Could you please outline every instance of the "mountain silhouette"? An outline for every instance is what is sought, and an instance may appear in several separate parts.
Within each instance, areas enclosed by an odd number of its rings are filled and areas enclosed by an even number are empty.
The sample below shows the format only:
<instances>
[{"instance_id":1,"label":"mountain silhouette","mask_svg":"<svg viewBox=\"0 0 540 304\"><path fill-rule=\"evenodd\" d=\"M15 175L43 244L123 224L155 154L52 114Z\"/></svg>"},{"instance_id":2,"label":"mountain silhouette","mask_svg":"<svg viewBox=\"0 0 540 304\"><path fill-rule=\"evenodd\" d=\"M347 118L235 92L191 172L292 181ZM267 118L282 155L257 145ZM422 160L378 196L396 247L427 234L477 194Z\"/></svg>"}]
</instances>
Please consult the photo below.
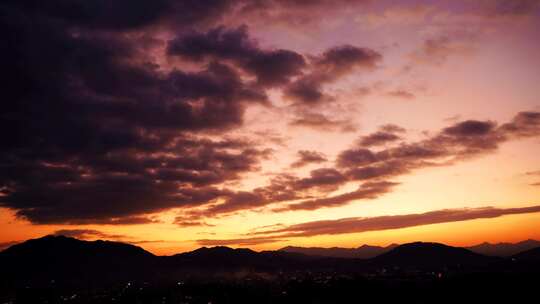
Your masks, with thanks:
<instances>
[{"instance_id":1,"label":"mountain silhouette","mask_svg":"<svg viewBox=\"0 0 540 304\"><path fill-rule=\"evenodd\" d=\"M537 247L517 254L512 257L514 260L532 262L540 262L540 247Z\"/></svg>"},{"instance_id":2,"label":"mountain silhouette","mask_svg":"<svg viewBox=\"0 0 540 304\"><path fill-rule=\"evenodd\" d=\"M265 251L257 252L250 249L242 248L235 249L222 246L210 247L203 247L190 252L182 253L167 257L164 261L168 268L176 269L180 269L185 273L202 272L211 273L227 271L245 271L266 272L293 271L313 269L317 269L335 266L335 262L331 259L316 257L295 253L276 251Z\"/></svg>"},{"instance_id":3,"label":"mountain silhouette","mask_svg":"<svg viewBox=\"0 0 540 304\"><path fill-rule=\"evenodd\" d=\"M307 247L287 246L279 249L279 251L303 254L311 256L328 257L353 258L360 258L367 259L375 257L391 250L400 245L397 244L392 244L386 247L365 245L355 248L332 247L328 248L322 247ZM507 243L503 242L494 244L486 242L477 245L466 247L464 248L476 253L488 256L505 257L509 257L514 255L540 246L540 241L530 239L515 243Z\"/></svg>"},{"instance_id":4,"label":"mountain silhouette","mask_svg":"<svg viewBox=\"0 0 540 304\"><path fill-rule=\"evenodd\" d=\"M139 247L123 243L107 241L85 241L63 236L47 236L14 245L0 253L1 284L5 286L19 287L28 285L37 286L56 284L80 286L103 285L129 281L174 280L184 277L211 277L219 274L248 273L294 274L299 272L310 273L318 272L322 273L347 274L376 272L380 269L392 269L396 268L423 270L472 267L499 267L497 263L509 269L529 269L529 265L539 260L540 248L533 249L513 256L509 259L485 256L463 248L453 247L437 243L425 243L419 242L387 247L377 247L363 246L348 251L341 248L316 248L286 247L276 251L264 251L258 252L243 248L235 249L221 246L208 248L203 247L193 251L169 256L156 256ZM374 257L366 258L357 258L363 255L372 255L383 250L388 250ZM528 262L519 263L513 260Z\"/></svg>"},{"instance_id":5,"label":"mountain silhouette","mask_svg":"<svg viewBox=\"0 0 540 304\"><path fill-rule=\"evenodd\" d=\"M146 276L148 267L152 267L155 261L155 256L141 248L133 245L118 242L106 241L85 241L63 236L54 236L50 235L37 239L33 239L10 247L0 253L0 267L3 273L2 279L14 283L25 281L42 283L59 282L68 284L93 283L98 276L101 282L109 282Z\"/></svg>"},{"instance_id":6,"label":"mountain silhouette","mask_svg":"<svg viewBox=\"0 0 540 304\"><path fill-rule=\"evenodd\" d=\"M455 266L472 265L484 265L494 261L493 257L484 256L463 248L448 246L443 244L437 243L414 242L412 243L401 245L372 259L376 264L390 266L429 268L439 268Z\"/></svg>"},{"instance_id":7,"label":"mountain silhouette","mask_svg":"<svg viewBox=\"0 0 540 304\"><path fill-rule=\"evenodd\" d=\"M333 247L329 248L319 247L301 247L289 246L279 249L279 251L303 254L313 256L327 257L350 258L360 258L365 259L372 258L379 255L389 251L398 246L397 244L393 244L386 247L377 246L363 245L357 248L351 248Z\"/></svg>"},{"instance_id":8,"label":"mountain silhouette","mask_svg":"<svg viewBox=\"0 0 540 304\"><path fill-rule=\"evenodd\" d=\"M474 246L466 247L468 249L474 252L490 256L508 257L540 246L540 241L530 239L516 243L499 243L493 244L486 242Z\"/></svg>"},{"instance_id":9,"label":"mountain silhouette","mask_svg":"<svg viewBox=\"0 0 540 304\"><path fill-rule=\"evenodd\" d=\"M36 259L69 259L74 257L79 258L99 258L103 255L120 257L125 258L134 258L151 257L155 255L137 246L120 242L106 241L101 240L93 241L86 241L60 235L49 235L44 237L36 239L32 239L12 246L8 248L0 253L5 258L14 257Z\"/></svg>"}]
</instances>

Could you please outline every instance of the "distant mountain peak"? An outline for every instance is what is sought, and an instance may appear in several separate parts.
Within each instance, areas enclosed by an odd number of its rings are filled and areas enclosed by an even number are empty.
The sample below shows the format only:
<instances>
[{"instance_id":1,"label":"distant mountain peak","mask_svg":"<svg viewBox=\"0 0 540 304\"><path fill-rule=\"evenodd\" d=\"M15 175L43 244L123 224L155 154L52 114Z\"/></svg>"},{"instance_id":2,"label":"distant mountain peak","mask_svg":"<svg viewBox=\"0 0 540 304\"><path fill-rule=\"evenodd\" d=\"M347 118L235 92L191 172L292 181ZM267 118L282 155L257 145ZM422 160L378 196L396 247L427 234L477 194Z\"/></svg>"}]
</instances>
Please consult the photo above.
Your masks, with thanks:
<instances>
[{"instance_id":1,"label":"distant mountain peak","mask_svg":"<svg viewBox=\"0 0 540 304\"><path fill-rule=\"evenodd\" d=\"M49 256L52 258L62 256L67 253L84 256L99 253L108 254L114 252L115 254L129 256L153 256L153 254L138 246L120 242L101 240L90 241L82 240L62 235L47 235L41 238L31 239L14 245L1 252L5 255L34 256L37 258Z\"/></svg>"},{"instance_id":2,"label":"distant mountain peak","mask_svg":"<svg viewBox=\"0 0 540 304\"><path fill-rule=\"evenodd\" d=\"M307 247L287 246L280 249L278 251L293 253L297 253L306 255L311 256L330 257L347 258L359 258L366 259L374 257L390 250L398 245L393 244L386 247L378 246L373 246L366 244L364 244L356 248L328 247Z\"/></svg>"},{"instance_id":3,"label":"distant mountain peak","mask_svg":"<svg viewBox=\"0 0 540 304\"><path fill-rule=\"evenodd\" d=\"M532 239L529 239L515 243L511 243L505 242L494 243L484 242L480 244L472 246L466 248L474 252L490 256L508 257L540 246L540 241Z\"/></svg>"}]
</instances>

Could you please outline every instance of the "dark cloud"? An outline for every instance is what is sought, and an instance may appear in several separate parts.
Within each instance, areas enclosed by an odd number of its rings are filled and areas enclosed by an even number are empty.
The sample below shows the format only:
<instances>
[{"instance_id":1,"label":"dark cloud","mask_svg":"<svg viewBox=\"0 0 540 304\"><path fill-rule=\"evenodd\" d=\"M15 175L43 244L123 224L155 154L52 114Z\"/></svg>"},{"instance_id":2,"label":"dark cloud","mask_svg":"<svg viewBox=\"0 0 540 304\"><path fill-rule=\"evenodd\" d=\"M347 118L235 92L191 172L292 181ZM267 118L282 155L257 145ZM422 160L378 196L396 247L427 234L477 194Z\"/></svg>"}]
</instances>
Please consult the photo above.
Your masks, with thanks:
<instances>
[{"instance_id":1,"label":"dark cloud","mask_svg":"<svg viewBox=\"0 0 540 304\"><path fill-rule=\"evenodd\" d=\"M320 103L324 101L328 101L332 99L331 97L325 95L322 90L322 82L315 78L308 77L304 77L296 81L289 86L285 91L285 96L300 104L310 104L312 105Z\"/></svg>"},{"instance_id":2,"label":"dark cloud","mask_svg":"<svg viewBox=\"0 0 540 304\"><path fill-rule=\"evenodd\" d=\"M378 162L378 158L377 154L368 149L362 148L352 149L346 150L340 153L338 157L337 162L338 166L343 167L357 166L368 165L373 163Z\"/></svg>"},{"instance_id":3,"label":"dark cloud","mask_svg":"<svg viewBox=\"0 0 540 304\"><path fill-rule=\"evenodd\" d=\"M513 208L500 208L490 207L476 208L454 209L447 209L416 214L396 215L372 217L356 217L333 220L326 220L309 222L263 231L253 232L252 235L261 235L272 238L303 237L322 235L330 235L350 233L355 233L412 227L424 225L455 222L478 219L494 218L508 215L534 213L540 212L540 206L529 206L531 207Z\"/></svg>"},{"instance_id":4,"label":"dark cloud","mask_svg":"<svg viewBox=\"0 0 540 304\"><path fill-rule=\"evenodd\" d=\"M319 104L324 101L330 101L332 98L323 93L323 85L331 83L344 76L358 69L373 70L382 59L382 55L373 50L366 48L362 48L350 45L341 45L343 46L334 47L327 50L319 56L312 56L309 65L310 71L306 73L293 82L284 91L285 95L299 105L309 105L311 106Z\"/></svg>"},{"instance_id":5,"label":"dark cloud","mask_svg":"<svg viewBox=\"0 0 540 304\"><path fill-rule=\"evenodd\" d=\"M22 1L7 0L0 4L0 34L4 41L0 56L3 105L0 120L0 206L15 210L18 216L39 224L98 224L121 225L154 223L153 213L174 208L182 209L176 224L185 226L206 224L203 218L295 200L301 201L290 208L309 209L344 204L355 199L369 199L389 191L394 184L384 180L426 166L446 164L496 150L501 143L517 138L536 136L540 133L540 112L522 112L509 123L498 126L490 122L464 122L452 126L423 141L402 144L377 151L356 146L338 155L337 168L317 168L304 178L280 173L265 186L242 192L226 189L247 174L259 170L261 161L267 159L272 152L256 142L221 136L242 125L246 108L252 105L268 105L267 90L281 89L294 105L296 117L290 125L342 132L355 130L349 121L315 112L312 107L334 99L325 92L325 86L356 71L369 71L376 68L383 57L374 50L348 45L333 47L317 55L302 55L290 50L263 48L248 35L247 27L228 28L218 25L225 14L268 8L272 10L293 9L298 16L313 10L322 11L335 5L335 1L279 1L186 0L128 1L84 0ZM347 194L320 198L343 184L362 180L359 190ZM453 44L443 40L426 43L428 52L444 52ZM164 67L157 63L180 58L189 61L190 68ZM320 155L303 153L303 162L323 162ZM171 41L162 41L155 37L163 30L174 35ZM166 54L150 52L157 45L167 48ZM400 131L389 128L384 141ZM341 5L356 2L342 0Z\"/></svg>"},{"instance_id":6,"label":"dark cloud","mask_svg":"<svg viewBox=\"0 0 540 304\"><path fill-rule=\"evenodd\" d=\"M325 155L319 152L315 151L303 150L301 150L297 152L298 159L295 162L291 164L291 167L295 168L299 168L305 166L309 164L313 164L322 163L327 161L327 159Z\"/></svg>"},{"instance_id":7,"label":"dark cloud","mask_svg":"<svg viewBox=\"0 0 540 304\"><path fill-rule=\"evenodd\" d=\"M379 130L371 134L364 136L360 137L358 144L363 147L378 146L383 145L397 141L403 138L395 133L399 133L404 132L400 129L394 129L398 126L389 125L385 125L387 126L382 126Z\"/></svg>"},{"instance_id":8,"label":"dark cloud","mask_svg":"<svg viewBox=\"0 0 540 304\"><path fill-rule=\"evenodd\" d=\"M159 223L159 221L150 217L142 216L122 216L120 217L114 217L110 218L106 217L102 218L87 218L81 219L83 218L73 219L64 219L62 223L68 224L81 225L91 224L110 225L139 225L144 224Z\"/></svg>"},{"instance_id":9,"label":"dark cloud","mask_svg":"<svg viewBox=\"0 0 540 304\"><path fill-rule=\"evenodd\" d=\"M375 69L377 64L382 58L382 56L374 50L366 48L361 48L350 45L341 45L343 46L334 47L327 50L319 57L314 59L314 64L318 74L322 74L318 77L323 77L322 73L327 74L325 77L333 78L341 76L346 74L358 67L362 67L368 69Z\"/></svg>"},{"instance_id":10,"label":"dark cloud","mask_svg":"<svg viewBox=\"0 0 540 304\"><path fill-rule=\"evenodd\" d=\"M256 144L227 139L222 141L205 139L207 135L218 135L242 125L244 110L251 104L267 104L265 88L286 85L294 78L302 76L308 64L302 55L285 49L263 49L248 35L246 26L231 29L213 26L224 14L245 3L241 1L172 1L160 0L149 3L141 1L69 1L8 1L1 4L0 32L6 45L1 51L3 94L4 103L0 121L0 190L0 206L15 210L18 216L40 224L104 224L119 225L153 223L150 214L176 207L197 207L209 203L220 211L247 207L245 201L262 203L296 197L290 187L274 183L250 196L225 189L224 184L238 180L242 174L259 170L259 162L272 153ZM348 47L329 51L311 63L339 74L347 69L335 54L341 51L351 65L367 65L371 55L364 49ZM198 70L161 69L147 49L160 42L167 46L169 56L180 56L198 63ZM163 26L179 34L168 44L151 37L153 31ZM326 120L326 126L343 122ZM217 201L235 207L218 207ZM245 80L245 75L254 77L256 81Z\"/></svg>"},{"instance_id":11,"label":"dark cloud","mask_svg":"<svg viewBox=\"0 0 540 304\"><path fill-rule=\"evenodd\" d=\"M540 136L540 115L535 112L520 112L508 123L497 126L496 122L486 121L468 120L456 123L421 141L401 144L380 150L374 151L363 147L363 139L370 143L371 136L364 137L358 142L359 147L354 147L341 152L338 156L336 162L339 167L346 169L345 175L352 179L361 180L384 178L406 174L415 169L432 166L449 165L462 160L492 152L497 150L500 144L510 140L526 137Z\"/></svg>"},{"instance_id":12,"label":"dark cloud","mask_svg":"<svg viewBox=\"0 0 540 304\"><path fill-rule=\"evenodd\" d=\"M540 133L540 112L520 112L513 118L511 122L501 125L499 129L502 134L511 137L529 137L538 136Z\"/></svg>"},{"instance_id":13,"label":"dark cloud","mask_svg":"<svg viewBox=\"0 0 540 304\"><path fill-rule=\"evenodd\" d=\"M330 118L323 114L319 113L305 112L301 112L292 120L289 123L290 126L299 127L309 128L314 129L319 131L332 132L336 131L343 132L351 132L355 131L355 127L350 121L343 119L336 119Z\"/></svg>"},{"instance_id":14,"label":"dark cloud","mask_svg":"<svg viewBox=\"0 0 540 304\"><path fill-rule=\"evenodd\" d=\"M290 7L297 7L304 8L308 7L325 6L333 6L337 4L348 4L363 3L368 2L365 0L262 0L261 2L273 3L279 5Z\"/></svg>"},{"instance_id":15,"label":"dark cloud","mask_svg":"<svg viewBox=\"0 0 540 304\"><path fill-rule=\"evenodd\" d=\"M6 0L3 4L31 13L43 15L64 22L68 25L96 29L105 29L122 30L140 27L154 23L166 13L170 8L170 1L159 0L150 2L139 0L132 1L126 0L113 1L99 0L94 1L90 4L83 0L76 0L72 1L66 0L42 1L35 0L25 1L16 1ZM126 11L126 7L131 8Z\"/></svg>"},{"instance_id":16,"label":"dark cloud","mask_svg":"<svg viewBox=\"0 0 540 304\"><path fill-rule=\"evenodd\" d=\"M245 71L255 76L259 85L266 86L274 86L288 83L290 78L300 74L302 69L306 64L303 56L295 52L281 49L273 50L262 50L253 39L249 38L247 26L243 26L233 29L228 29L222 26L210 30L206 33L194 32L180 35L170 42L168 48L168 55L174 55L181 56L188 59L200 61L205 60L216 60L223 59L232 61Z\"/></svg>"},{"instance_id":17,"label":"dark cloud","mask_svg":"<svg viewBox=\"0 0 540 304\"><path fill-rule=\"evenodd\" d=\"M451 35L445 35L437 37L434 37L424 40L420 48L411 54L412 59L417 63L439 66L445 63L453 56L465 56L471 54L474 49L474 43L475 37L471 34L455 34Z\"/></svg>"},{"instance_id":18,"label":"dark cloud","mask_svg":"<svg viewBox=\"0 0 540 304\"><path fill-rule=\"evenodd\" d=\"M354 198L361 199L370 199L385 191L392 183L381 182L379 183L367 183L358 190L352 193L344 195L338 198L331 198L318 200L306 199L312 197L309 193L315 191L317 193L334 191L341 185L345 183L348 179L339 171L332 168L320 168L311 171L309 177L299 178L284 174L278 175L271 180L269 185L256 188L251 191L242 191L226 193L222 195L223 201L209 206L201 210L193 210L185 212L176 219L177 223L182 226L184 222L191 223L194 225L205 224L203 219L221 216L244 210L251 210L264 207L271 204L296 200L301 200L299 203L279 209L273 211L280 211L302 209L308 210L322 208L326 204L329 206L335 206L345 204L349 202Z\"/></svg>"},{"instance_id":19,"label":"dark cloud","mask_svg":"<svg viewBox=\"0 0 540 304\"><path fill-rule=\"evenodd\" d=\"M336 185L340 185L344 183L346 179L339 171L333 168L318 168L320 169L315 169L310 172L310 176L306 178L299 179L295 184L294 188L299 190L316 187L325 187L329 186L333 189Z\"/></svg>"},{"instance_id":20,"label":"dark cloud","mask_svg":"<svg viewBox=\"0 0 540 304\"><path fill-rule=\"evenodd\" d=\"M255 209L263 207L272 203L289 201L303 198L305 196L298 191L299 179L293 176L286 174L279 174L271 179L268 185L256 188L251 191L243 191L222 193L221 201L205 207L202 209L197 209L187 210L183 212L176 218L175 222L181 226L185 223L193 223L193 225L206 225L204 219L218 217L239 211ZM307 186L304 184L304 191Z\"/></svg>"},{"instance_id":21,"label":"dark cloud","mask_svg":"<svg viewBox=\"0 0 540 304\"><path fill-rule=\"evenodd\" d=\"M220 147L220 143L208 141L177 142L176 154L165 156L145 156L124 152L98 157L51 163L36 161L6 164L2 165L4 174L0 180L7 185L5 195L1 197L2 206L18 209L18 215L39 223L66 223L137 224L153 222L147 218L135 215L155 212L175 207L194 206L207 203L229 194L229 191L223 190L210 186L239 178L242 173L258 170L257 166L260 159L266 157L267 152L239 146L231 150L231 146Z\"/></svg>"},{"instance_id":22,"label":"dark cloud","mask_svg":"<svg viewBox=\"0 0 540 304\"><path fill-rule=\"evenodd\" d=\"M353 168L347 171L346 174L350 179L359 181L391 177L405 174L409 173L413 169L420 165L409 163L405 161L397 161L388 161L373 165L364 166Z\"/></svg>"},{"instance_id":23,"label":"dark cloud","mask_svg":"<svg viewBox=\"0 0 540 304\"><path fill-rule=\"evenodd\" d=\"M168 43L168 54L195 61L228 60L246 72L256 77L258 84L264 86L276 86L288 84L294 76L299 76L285 91L286 96L300 103L320 103L318 102L331 99L323 93L322 85L333 81L360 67L373 70L381 59L381 55L370 49L346 45L329 49L319 56L311 56L311 60L307 63L302 55L292 51L280 49L272 50L265 50L260 48L255 40L249 37L247 25L231 29L221 26L205 32L196 32L182 33ZM308 72L304 73L304 69L308 69Z\"/></svg>"},{"instance_id":24,"label":"dark cloud","mask_svg":"<svg viewBox=\"0 0 540 304\"><path fill-rule=\"evenodd\" d=\"M346 150L339 154L337 164L342 167L359 167L387 162L405 161L412 165L429 164L429 161L448 159L457 160L475 156L496 150L500 144L506 141L522 137L540 136L540 117L532 112L522 112L517 114L511 122L498 126L493 121L483 121L469 120L456 123L444 129L440 132L426 139L411 143L403 143L397 146L378 151L374 151L364 148L354 148Z\"/></svg>"},{"instance_id":25,"label":"dark cloud","mask_svg":"<svg viewBox=\"0 0 540 304\"><path fill-rule=\"evenodd\" d=\"M446 209L416 214L395 215L371 217L354 217L331 220L324 220L308 222L287 226L279 225L270 229L263 229L249 233L249 237L230 239L210 239L198 240L199 244L208 246L225 245L256 245L281 241L285 241L289 238L300 237L308 237L324 235L333 235L397 229L426 225L457 222L470 220L495 218L507 215L534 213L540 212L540 206L529 206L531 207L513 208L502 208L488 207L456 209Z\"/></svg>"},{"instance_id":26,"label":"dark cloud","mask_svg":"<svg viewBox=\"0 0 540 304\"><path fill-rule=\"evenodd\" d=\"M494 122L486 121L467 120L459 123L451 127L445 128L443 131L443 133L454 136L483 136L489 133L494 129L496 124Z\"/></svg>"},{"instance_id":27,"label":"dark cloud","mask_svg":"<svg viewBox=\"0 0 540 304\"><path fill-rule=\"evenodd\" d=\"M140 39L139 28L161 24L173 14L198 22L213 14L211 4L221 8L228 1L183 1L129 2L130 10L125 10L126 1L96 1L89 4L85 1L18 2L8 1L1 4L0 32L6 43L1 52L4 109L0 115L0 172L1 206L16 210L18 216L26 218L35 223L108 224L140 224L153 222L147 214L175 207L198 205L212 202L228 191L216 188L222 183L238 179L244 173L258 170L258 163L270 153L254 144L233 140L204 140L206 133L218 134L242 125L245 107L250 104L267 102L264 91L244 82L241 75L233 68L220 62L209 62L196 71L164 71L149 60Z\"/></svg>"},{"instance_id":28,"label":"dark cloud","mask_svg":"<svg viewBox=\"0 0 540 304\"><path fill-rule=\"evenodd\" d=\"M117 31L138 29L145 27L166 24L173 26L181 26L217 22L238 3L244 1L224 0L209 0L205 1L189 0L157 0L153 1L135 0L117 0L113 1L103 0L95 0L90 3L84 0L60 0L44 1L34 0L24 1L8 0L3 3L10 7L24 11L30 14L42 15L61 23L66 26L95 30L113 30Z\"/></svg>"},{"instance_id":29,"label":"dark cloud","mask_svg":"<svg viewBox=\"0 0 540 304\"><path fill-rule=\"evenodd\" d=\"M392 191L398 183L390 181L391 178L397 177L425 167L446 166L475 157L496 151L501 144L507 141L528 136L540 136L538 128L540 117L533 112L520 112L510 122L499 126L495 122L469 120L455 123L424 139L416 142L406 142L379 150L373 150L361 147L355 147L342 151L336 159L336 168L320 168L312 170L309 176L303 178L282 174L268 186L256 188L252 191L246 191L232 194L222 202L190 215L196 219L218 216L244 210L255 210L273 204L271 211L278 212L297 210L314 210L322 208L342 206L357 200L374 199ZM361 182L357 190L340 194L325 195L350 182ZM378 130L395 134L406 132L403 128L393 125L384 125Z\"/></svg>"},{"instance_id":30,"label":"dark cloud","mask_svg":"<svg viewBox=\"0 0 540 304\"><path fill-rule=\"evenodd\" d=\"M243 26L233 29L228 29L222 26L212 29L205 33L201 32L192 32L185 34L181 34L169 42L167 52L171 55L178 55L190 59L200 61L208 58L213 59L220 58L236 60L241 60L252 55L260 51L254 41L248 37L247 26Z\"/></svg>"},{"instance_id":31,"label":"dark cloud","mask_svg":"<svg viewBox=\"0 0 540 304\"><path fill-rule=\"evenodd\" d=\"M381 132L396 133L405 133L406 131L406 129L397 125L393 124L387 124L380 126L379 129Z\"/></svg>"},{"instance_id":32,"label":"dark cloud","mask_svg":"<svg viewBox=\"0 0 540 304\"><path fill-rule=\"evenodd\" d=\"M239 9L240 15L246 15L258 21L273 22L278 22L286 24L290 26L307 25L312 22L316 22L327 16L329 12L352 10L364 4L372 2L369 0L280 0L247 0L241 2Z\"/></svg>"},{"instance_id":33,"label":"dark cloud","mask_svg":"<svg viewBox=\"0 0 540 304\"><path fill-rule=\"evenodd\" d=\"M479 4L481 7L483 13L491 16L495 15L508 16L518 16L529 15L540 11L540 0L491 0L489 1L480 1Z\"/></svg>"},{"instance_id":34,"label":"dark cloud","mask_svg":"<svg viewBox=\"0 0 540 304\"><path fill-rule=\"evenodd\" d=\"M303 201L274 209L280 212L284 211L303 210L314 210L322 208L335 207L345 205L355 200L359 200L374 199L382 195L391 191L393 187L397 185L397 183L384 181L379 181L375 182L367 182L361 185L357 190L334 196Z\"/></svg>"},{"instance_id":35,"label":"dark cloud","mask_svg":"<svg viewBox=\"0 0 540 304\"><path fill-rule=\"evenodd\" d=\"M268 201L263 194L255 192L240 191L233 194L227 198L223 204L216 205L208 209L208 211L213 214L226 213L238 210L245 209L255 208L264 204Z\"/></svg>"}]
</instances>

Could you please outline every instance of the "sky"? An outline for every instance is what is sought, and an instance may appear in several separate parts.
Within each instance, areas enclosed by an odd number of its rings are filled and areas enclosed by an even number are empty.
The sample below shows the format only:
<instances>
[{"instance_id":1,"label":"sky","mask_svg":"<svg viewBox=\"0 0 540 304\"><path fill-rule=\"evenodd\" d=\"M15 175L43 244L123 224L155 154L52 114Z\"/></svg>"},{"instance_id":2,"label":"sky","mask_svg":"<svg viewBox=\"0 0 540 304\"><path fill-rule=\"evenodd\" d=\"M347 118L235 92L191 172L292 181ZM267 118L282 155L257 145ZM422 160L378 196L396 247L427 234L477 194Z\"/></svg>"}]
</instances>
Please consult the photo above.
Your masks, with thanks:
<instances>
[{"instance_id":1,"label":"sky","mask_svg":"<svg viewBox=\"0 0 540 304\"><path fill-rule=\"evenodd\" d=\"M49 234L60 234L86 240L103 239L133 243L157 254L167 255L207 246L226 246L270 250L288 246L353 247L429 240L459 246L488 242L510 242L540 238L540 38L540 0L375 1L371 0L155 0L100 0L4 1L0 4L2 107L0 120L0 247Z\"/></svg>"}]
</instances>

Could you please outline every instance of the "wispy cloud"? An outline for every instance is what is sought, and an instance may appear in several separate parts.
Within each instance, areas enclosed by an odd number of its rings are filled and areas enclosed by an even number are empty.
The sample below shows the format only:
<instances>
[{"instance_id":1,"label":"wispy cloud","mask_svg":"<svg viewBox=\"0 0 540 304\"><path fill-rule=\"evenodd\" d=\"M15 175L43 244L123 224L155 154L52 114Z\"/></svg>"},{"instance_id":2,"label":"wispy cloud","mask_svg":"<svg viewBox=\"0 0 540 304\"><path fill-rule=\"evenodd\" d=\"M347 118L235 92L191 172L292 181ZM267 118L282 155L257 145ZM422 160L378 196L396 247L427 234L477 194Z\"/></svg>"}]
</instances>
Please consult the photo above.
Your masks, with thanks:
<instances>
[{"instance_id":1,"label":"wispy cloud","mask_svg":"<svg viewBox=\"0 0 540 304\"><path fill-rule=\"evenodd\" d=\"M516 208L504 208L486 207L476 208L446 209L415 214L395 215L371 217L354 217L329 220L314 221L286 226L279 226L272 229L260 230L249 233L247 237L243 238L217 240L201 240L200 244L243 245L249 245L276 242L284 239L298 237L309 237L323 235L334 235L352 233L360 233L364 232L406 228L433 224L448 223L480 219L486 219L495 218L507 215L524 214L540 212L540 205Z\"/></svg>"}]
</instances>

